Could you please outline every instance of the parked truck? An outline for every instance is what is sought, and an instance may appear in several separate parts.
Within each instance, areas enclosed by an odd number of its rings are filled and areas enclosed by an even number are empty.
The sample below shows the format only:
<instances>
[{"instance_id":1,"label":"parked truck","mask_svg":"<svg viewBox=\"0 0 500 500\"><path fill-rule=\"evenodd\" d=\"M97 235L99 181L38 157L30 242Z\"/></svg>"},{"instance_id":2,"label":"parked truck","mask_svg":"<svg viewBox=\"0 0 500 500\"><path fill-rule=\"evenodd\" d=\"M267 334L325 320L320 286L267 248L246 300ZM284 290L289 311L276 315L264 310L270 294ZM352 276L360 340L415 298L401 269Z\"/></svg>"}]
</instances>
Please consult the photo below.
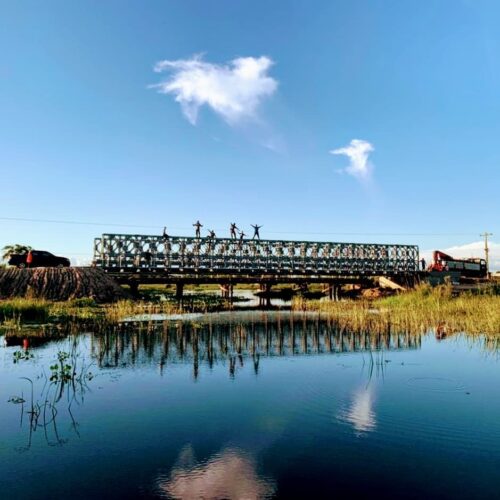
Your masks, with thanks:
<instances>
[{"instance_id":1,"label":"parked truck","mask_svg":"<svg viewBox=\"0 0 500 500\"><path fill-rule=\"evenodd\" d=\"M433 252L433 262L428 266L428 271L435 271L440 272L453 271L460 272L461 277L476 278L487 278L487 267L485 259L478 258L456 259L438 250Z\"/></svg>"}]
</instances>

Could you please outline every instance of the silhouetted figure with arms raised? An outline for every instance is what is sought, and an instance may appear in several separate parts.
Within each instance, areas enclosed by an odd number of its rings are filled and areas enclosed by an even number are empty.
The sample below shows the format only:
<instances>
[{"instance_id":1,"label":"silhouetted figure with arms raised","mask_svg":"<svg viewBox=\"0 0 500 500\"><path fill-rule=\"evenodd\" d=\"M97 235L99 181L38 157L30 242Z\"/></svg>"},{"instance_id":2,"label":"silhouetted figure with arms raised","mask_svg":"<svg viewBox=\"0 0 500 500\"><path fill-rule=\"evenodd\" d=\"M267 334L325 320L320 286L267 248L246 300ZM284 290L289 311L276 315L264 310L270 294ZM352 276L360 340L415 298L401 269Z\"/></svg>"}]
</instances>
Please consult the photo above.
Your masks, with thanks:
<instances>
[{"instance_id":1,"label":"silhouetted figure with arms raised","mask_svg":"<svg viewBox=\"0 0 500 500\"><path fill-rule=\"evenodd\" d=\"M262 225L258 226L260 225L255 224L250 226L254 228L254 234L252 239L259 239L260 241L260 236L259 231L261 227L262 229Z\"/></svg>"},{"instance_id":2,"label":"silhouetted figure with arms raised","mask_svg":"<svg viewBox=\"0 0 500 500\"><path fill-rule=\"evenodd\" d=\"M238 228L236 224L237 223L231 223L230 226L230 236L232 239L236 239L237 238L237 234Z\"/></svg>"},{"instance_id":3,"label":"silhouetted figure with arms raised","mask_svg":"<svg viewBox=\"0 0 500 500\"><path fill-rule=\"evenodd\" d=\"M208 238L210 239L214 239L216 238L216 234L214 230L209 230L209 233Z\"/></svg>"},{"instance_id":4,"label":"silhouetted figure with arms raised","mask_svg":"<svg viewBox=\"0 0 500 500\"><path fill-rule=\"evenodd\" d=\"M198 219L197 222L192 225L196 228L195 234L197 239L201 237L201 229L203 226Z\"/></svg>"}]
</instances>

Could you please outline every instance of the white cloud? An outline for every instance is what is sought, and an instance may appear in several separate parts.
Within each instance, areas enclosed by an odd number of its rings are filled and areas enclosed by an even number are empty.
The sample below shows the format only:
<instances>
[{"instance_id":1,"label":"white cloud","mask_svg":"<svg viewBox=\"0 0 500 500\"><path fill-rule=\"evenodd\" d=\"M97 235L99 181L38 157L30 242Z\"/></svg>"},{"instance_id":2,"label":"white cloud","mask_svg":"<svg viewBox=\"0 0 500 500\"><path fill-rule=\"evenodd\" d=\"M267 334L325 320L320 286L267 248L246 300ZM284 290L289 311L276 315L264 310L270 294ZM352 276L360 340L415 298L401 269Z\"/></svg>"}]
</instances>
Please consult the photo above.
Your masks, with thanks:
<instances>
[{"instance_id":1,"label":"white cloud","mask_svg":"<svg viewBox=\"0 0 500 500\"><path fill-rule=\"evenodd\" d=\"M245 57L237 58L224 65L205 62L199 54L190 59L173 60L164 60L157 63L153 69L157 72L171 71L170 77L158 84L150 86L165 94L172 94L180 105L184 114L191 124L196 124L200 107L206 105L232 125L244 119L256 118L258 107L264 98L273 95L279 83L267 74L273 62L270 58L263 56L257 58L251 57Z\"/></svg>"},{"instance_id":2,"label":"white cloud","mask_svg":"<svg viewBox=\"0 0 500 500\"><path fill-rule=\"evenodd\" d=\"M473 257L480 258L484 258L484 241L481 240L471 243L444 248L436 248L443 252L456 258L468 258ZM490 270L500 270L500 243L489 242L489 254ZM432 260L432 254L433 250L424 250L419 253L429 264Z\"/></svg>"},{"instance_id":3,"label":"white cloud","mask_svg":"<svg viewBox=\"0 0 500 500\"><path fill-rule=\"evenodd\" d=\"M344 155L348 157L350 161L349 166L344 169L339 170L340 173L344 172L349 174L360 180L367 180L370 176L374 166L369 162L368 157L371 152L374 151L373 145L366 141L358 139L353 139L347 146L330 151L331 154L338 155Z\"/></svg>"},{"instance_id":4,"label":"white cloud","mask_svg":"<svg viewBox=\"0 0 500 500\"><path fill-rule=\"evenodd\" d=\"M272 496L275 491L275 486L272 481L264 477L259 476L255 462L250 455L238 449L225 449L206 461L196 462L192 450L182 452L177 466L173 468L168 479L161 477L157 484L169 497L178 498L267 498Z\"/></svg>"},{"instance_id":5,"label":"white cloud","mask_svg":"<svg viewBox=\"0 0 500 500\"><path fill-rule=\"evenodd\" d=\"M340 412L339 419L352 425L355 430L360 433L367 432L374 430L376 426L376 415L374 409L374 403L375 395L372 387L358 389L353 395L353 398L348 409Z\"/></svg>"},{"instance_id":6,"label":"white cloud","mask_svg":"<svg viewBox=\"0 0 500 500\"><path fill-rule=\"evenodd\" d=\"M71 264L72 266L77 267L86 267L91 265L92 263L93 258L89 256L84 256L86 257L72 257L70 258Z\"/></svg>"}]
</instances>

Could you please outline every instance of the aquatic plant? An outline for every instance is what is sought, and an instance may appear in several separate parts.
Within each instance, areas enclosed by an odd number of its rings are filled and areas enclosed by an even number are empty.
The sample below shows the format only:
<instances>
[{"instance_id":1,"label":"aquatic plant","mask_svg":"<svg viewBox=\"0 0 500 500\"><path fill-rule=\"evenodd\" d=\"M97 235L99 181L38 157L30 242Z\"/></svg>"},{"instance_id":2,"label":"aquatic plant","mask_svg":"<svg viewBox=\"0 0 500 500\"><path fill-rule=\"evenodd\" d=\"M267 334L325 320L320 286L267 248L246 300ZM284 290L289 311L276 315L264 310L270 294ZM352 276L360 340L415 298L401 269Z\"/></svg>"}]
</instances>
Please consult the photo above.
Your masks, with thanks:
<instances>
[{"instance_id":1,"label":"aquatic plant","mask_svg":"<svg viewBox=\"0 0 500 500\"><path fill-rule=\"evenodd\" d=\"M30 351L26 350L18 350L13 353L13 361L14 363L18 363L20 361L26 361L30 360L34 358L34 356Z\"/></svg>"},{"instance_id":2,"label":"aquatic plant","mask_svg":"<svg viewBox=\"0 0 500 500\"><path fill-rule=\"evenodd\" d=\"M31 447L33 433L39 429L43 429L43 434L49 446L62 445L68 441L60 437L56 420L59 413L58 408L63 401L67 403L67 412L71 421L71 428L78 434L77 424L72 413L72 406L75 402L79 405L83 403L85 394L88 388L87 384L94 376L90 370L90 365L86 364L84 359L80 359L78 352L78 341L74 340L70 351L58 351L55 362L50 367L50 377L48 381L44 371L35 381L27 377L20 377L31 385L28 398L24 394L11 396L7 402L21 406L20 420L23 428L23 415L28 414L27 424L29 429L28 441L25 450ZM35 398L35 382L42 383L42 388L39 396ZM52 439L49 435L49 429L52 429ZM23 359L21 353L18 358Z\"/></svg>"},{"instance_id":3,"label":"aquatic plant","mask_svg":"<svg viewBox=\"0 0 500 500\"><path fill-rule=\"evenodd\" d=\"M366 300L318 301L310 301L299 297L293 300L292 305L293 310L316 311L323 313L343 327L356 330L384 331L388 329L402 331L423 332L433 329L450 332L463 331L470 333L479 333L500 334L500 297L493 288L482 291L464 292L456 296L451 285L432 287L423 283L413 291L371 301Z\"/></svg>"}]
</instances>

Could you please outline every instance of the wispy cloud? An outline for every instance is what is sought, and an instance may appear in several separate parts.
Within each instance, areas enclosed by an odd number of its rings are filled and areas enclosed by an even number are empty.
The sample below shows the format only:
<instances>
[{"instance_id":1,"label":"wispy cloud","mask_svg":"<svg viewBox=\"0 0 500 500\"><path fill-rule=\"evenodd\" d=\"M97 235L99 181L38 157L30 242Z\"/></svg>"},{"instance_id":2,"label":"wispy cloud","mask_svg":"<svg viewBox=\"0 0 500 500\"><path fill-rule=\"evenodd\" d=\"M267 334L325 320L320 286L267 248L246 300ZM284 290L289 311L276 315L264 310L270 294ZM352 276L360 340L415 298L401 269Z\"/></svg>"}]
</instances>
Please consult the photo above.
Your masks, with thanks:
<instances>
[{"instance_id":1,"label":"wispy cloud","mask_svg":"<svg viewBox=\"0 0 500 500\"><path fill-rule=\"evenodd\" d=\"M155 88L161 93L175 95L175 101L179 103L184 114L191 124L196 124L200 107L207 105L227 122L233 125L245 119L256 119L258 108L264 98L271 96L277 90L278 82L268 74L273 62L270 58L263 56L257 58L251 57L243 57L235 59L226 64L217 64L204 61L201 55L196 55L190 59L170 60L164 60L157 63L154 68L157 73L168 72L172 73L167 79L151 87Z\"/></svg>"},{"instance_id":2,"label":"wispy cloud","mask_svg":"<svg viewBox=\"0 0 500 500\"><path fill-rule=\"evenodd\" d=\"M373 145L366 141L358 139L353 139L347 146L329 151L332 155L344 155L348 157L350 161L349 165L346 168L338 170L339 173L346 173L353 176L359 180L366 180L370 178L373 170L373 164L368 160L369 155L374 149Z\"/></svg>"}]
</instances>

